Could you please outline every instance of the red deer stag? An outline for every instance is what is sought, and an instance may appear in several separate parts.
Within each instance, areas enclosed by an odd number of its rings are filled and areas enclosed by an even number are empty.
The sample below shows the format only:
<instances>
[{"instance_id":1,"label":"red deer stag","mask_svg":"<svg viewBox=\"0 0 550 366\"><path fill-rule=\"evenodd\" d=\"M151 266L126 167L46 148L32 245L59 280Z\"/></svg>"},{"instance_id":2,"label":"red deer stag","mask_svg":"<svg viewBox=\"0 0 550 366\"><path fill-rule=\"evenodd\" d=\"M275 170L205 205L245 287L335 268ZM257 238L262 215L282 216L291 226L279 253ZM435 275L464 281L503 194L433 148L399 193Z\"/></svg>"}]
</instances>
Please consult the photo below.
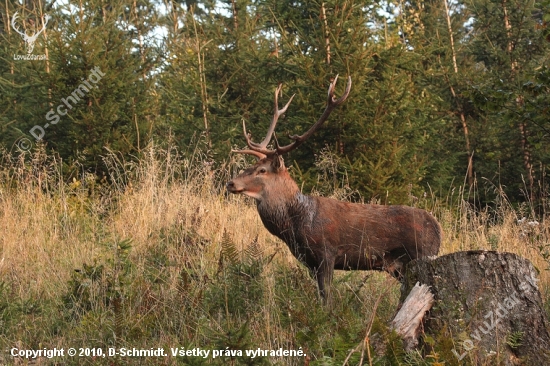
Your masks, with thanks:
<instances>
[{"instance_id":1,"label":"red deer stag","mask_svg":"<svg viewBox=\"0 0 550 366\"><path fill-rule=\"evenodd\" d=\"M391 206L349 203L323 197L304 196L286 169L282 156L304 143L324 122L333 110L345 101L351 89L351 77L342 98L335 99L334 92L337 76L329 87L327 106L319 120L303 135L290 137L294 142L281 147L276 140L274 150L267 147L273 135L278 119L287 109L294 95L282 109L278 110L278 95L281 89L280 84L275 93L275 112L266 136L261 143L252 142L243 121L244 135L249 149L233 151L256 156L258 162L227 183L226 187L229 192L255 198L261 220L270 233L278 237L286 243L295 257L306 265L317 279L320 295L327 301L330 297L330 287L334 269L345 270L384 270L399 278L401 268L412 259L437 255L441 240L441 227L434 217L424 210L405 206Z\"/></svg>"}]
</instances>

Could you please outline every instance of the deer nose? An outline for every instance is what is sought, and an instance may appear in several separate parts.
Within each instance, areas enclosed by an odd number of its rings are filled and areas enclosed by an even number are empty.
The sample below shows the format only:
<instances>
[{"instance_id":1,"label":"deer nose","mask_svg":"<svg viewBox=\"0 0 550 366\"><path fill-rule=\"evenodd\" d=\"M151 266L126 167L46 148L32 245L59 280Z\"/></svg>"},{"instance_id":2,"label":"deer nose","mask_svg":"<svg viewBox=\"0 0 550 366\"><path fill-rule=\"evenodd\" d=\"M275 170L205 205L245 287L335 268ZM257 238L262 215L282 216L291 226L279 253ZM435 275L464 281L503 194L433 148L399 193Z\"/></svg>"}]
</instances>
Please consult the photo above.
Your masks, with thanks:
<instances>
[{"instance_id":1,"label":"deer nose","mask_svg":"<svg viewBox=\"0 0 550 366\"><path fill-rule=\"evenodd\" d=\"M226 189L230 191L231 190L234 188L234 183L233 181L229 181L226 185Z\"/></svg>"}]
</instances>

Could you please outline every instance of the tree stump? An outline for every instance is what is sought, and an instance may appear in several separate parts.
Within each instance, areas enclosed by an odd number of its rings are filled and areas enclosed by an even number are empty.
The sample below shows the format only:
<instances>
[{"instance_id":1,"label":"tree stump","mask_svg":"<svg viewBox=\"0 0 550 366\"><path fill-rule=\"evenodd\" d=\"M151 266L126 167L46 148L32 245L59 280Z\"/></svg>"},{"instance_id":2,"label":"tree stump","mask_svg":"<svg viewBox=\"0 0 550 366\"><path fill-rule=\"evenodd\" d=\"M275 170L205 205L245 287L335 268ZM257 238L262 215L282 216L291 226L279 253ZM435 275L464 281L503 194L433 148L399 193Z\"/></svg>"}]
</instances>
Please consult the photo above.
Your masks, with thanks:
<instances>
[{"instance_id":1,"label":"tree stump","mask_svg":"<svg viewBox=\"0 0 550 366\"><path fill-rule=\"evenodd\" d=\"M450 254L434 259L424 259L412 261L406 267L401 296L402 304L417 282L429 286L435 301L433 306L424 321L424 329L423 346L436 350L446 365L550 365L550 338L546 316L538 288L535 268L529 261L515 254L489 251L469 251Z\"/></svg>"}]
</instances>

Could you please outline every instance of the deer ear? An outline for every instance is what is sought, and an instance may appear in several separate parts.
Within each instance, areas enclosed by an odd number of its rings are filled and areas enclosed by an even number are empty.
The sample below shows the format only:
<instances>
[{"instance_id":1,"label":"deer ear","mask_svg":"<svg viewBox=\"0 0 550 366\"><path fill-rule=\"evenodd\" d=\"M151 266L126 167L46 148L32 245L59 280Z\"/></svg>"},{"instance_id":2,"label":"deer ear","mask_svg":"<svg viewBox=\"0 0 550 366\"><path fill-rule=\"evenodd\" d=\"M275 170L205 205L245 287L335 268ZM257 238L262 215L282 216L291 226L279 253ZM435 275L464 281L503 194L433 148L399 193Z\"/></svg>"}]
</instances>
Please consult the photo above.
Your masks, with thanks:
<instances>
[{"instance_id":1,"label":"deer ear","mask_svg":"<svg viewBox=\"0 0 550 366\"><path fill-rule=\"evenodd\" d=\"M272 161L271 166L276 170L280 170L285 168L283 157L280 155L275 155Z\"/></svg>"}]
</instances>

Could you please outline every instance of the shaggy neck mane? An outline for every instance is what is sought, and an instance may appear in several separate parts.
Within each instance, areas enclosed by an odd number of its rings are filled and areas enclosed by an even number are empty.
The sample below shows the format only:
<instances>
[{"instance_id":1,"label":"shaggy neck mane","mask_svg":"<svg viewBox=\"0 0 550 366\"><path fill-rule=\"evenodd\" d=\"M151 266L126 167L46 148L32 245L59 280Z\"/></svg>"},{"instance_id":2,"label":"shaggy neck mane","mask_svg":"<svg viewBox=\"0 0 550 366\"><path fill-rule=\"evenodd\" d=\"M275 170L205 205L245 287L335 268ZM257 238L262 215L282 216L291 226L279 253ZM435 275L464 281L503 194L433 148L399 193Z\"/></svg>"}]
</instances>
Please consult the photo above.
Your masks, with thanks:
<instances>
[{"instance_id":1,"label":"shaggy neck mane","mask_svg":"<svg viewBox=\"0 0 550 366\"><path fill-rule=\"evenodd\" d=\"M300 228L311 227L316 206L314 199L301 193L296 184L285 171L287 176L270 186L270 190L265 192L266 193L262 200L257 201L257 208L262 221L266 228L273 234L287 242L295 242L300 239L295 237Z\"/></svg>"}]
</instances>

